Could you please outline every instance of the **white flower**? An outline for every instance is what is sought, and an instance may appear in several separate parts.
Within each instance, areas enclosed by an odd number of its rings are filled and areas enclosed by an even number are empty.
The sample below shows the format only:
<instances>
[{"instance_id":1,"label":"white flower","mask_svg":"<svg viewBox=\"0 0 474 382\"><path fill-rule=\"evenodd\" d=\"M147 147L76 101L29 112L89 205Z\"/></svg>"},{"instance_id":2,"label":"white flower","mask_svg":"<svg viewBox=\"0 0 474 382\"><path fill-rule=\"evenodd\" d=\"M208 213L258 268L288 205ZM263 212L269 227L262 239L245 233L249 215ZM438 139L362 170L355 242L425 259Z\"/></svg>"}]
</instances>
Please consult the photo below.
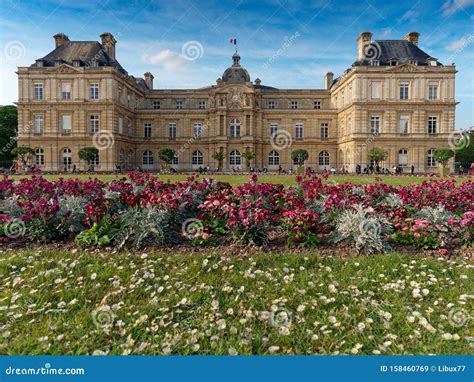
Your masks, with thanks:
<instances>
[{"instance_id":1,"label":"white flower","mask_svg":"<svg viewBox=\"0 0 474 382\"><path fill-rule=\"evenodd\" d=\"M317 334L313 334L311 338L312 341L315 341L319 339L319 336Z\"/></svg>"},{"instance_id":2,"label":"white flower","mask_svg":"<svg viewBox=\"0 0 474 382\"><path fill-rule=\"evenodd\" d=\"M270 346L268 350L269 350L270 353L273 353L279 350L281 348L278 346Z\"/></svg>"},{"instance_id":3,"label":"white flower","mask_svg":"<svg viewBox=\"0 0 474 382\"><path fill-rule=\"evenodd\" d=\"M443 339L446 340L450 340L454 337L449 333L444 333L442 336Z\"/></svg>"},{"instance_id":4,"label":"white flower","mask_svg":"<svg viewBox=\"0 0 474 382\"><path fill-rule=\"evenodd\" d=\"M366 327L364 323L362 322L361 322L357 324L357 330L360 332L362 332L365 328Z\"/></svg>"},{"instance_id":5,"label":"white flower","mask_svg":"<svg viewBox=\"0 0 474 382\"><path fill-rule=\"evenodd\" d=\"M329 283L328 288L331 293L337 293L337 289L334 284L330 284Z\"/></svg>"},{"instance_id":6,"label":"white flower","mask_svg":"<svg viewBox=\"0 0 474 382\"><path fill-rule=\"evenodd\" d=\"M408 315L407 320L409 323L414 323L415 321L415 317L413 316L409 316Z\"/></svg>"},{"instance_id":7,"label":"white flower","mask_svg":"<svg viewBox=\"0 0 474 382\"><path fill-rule=\"evenodd\" d=\"M422 290L422 294L425 296L427 296L429 294L429 290L425 288L425 289Z\"/></svg>"},{"instance_id":8,"label":"white flower","mask_svg":"<svg viewBox=\"0 0 474 382\"><path fill-rule=\"evenodd\" d=\"M329 316L329 319L328 317L329 322L334 324L335 323L337 322L337 318L333 316Z\"/></svg>"},{"instance_id":9,"label":"white flower","mask_svg":"<svg viewBox=\"0 0 474 382\"><path fill-rule=\"evenodd\" d=\"M229 315L233 315L234 312L232 308L228 308L230 309L227 309L227 314Z\"/></svg>"},{"instance_id":10,"label":"white flower","mask_svg":"<svg viewBox=\"0 0 474 382\"><path fill-rule=\"evenodd\" d=\"M93 273L90 278L92 279L90 280L95 280L97 276L97 274L95 273Z\"/></svg>"},{"instance_id":11,"label":"white flower","mask_svg":"<svg viewBox=\"0 0 474 382\"><path fill-rule=\"evenodd\" d=\"M305 306L303 305L299 305L297 308L297 312L303 312L305 310Z\"/></svg>"},{"instance_id":12,"label":"white flower","mask_svg":"<svg viewBox=\"0 0 474 382\"><path fill-rule=\"evenodd\" d=\"M363 346L362 344L358 343L351 349L351 353L353 354L357 354L359 352L359 348L360 350Z\"/></svg>"},{"instance_id":13,"label":"white flower","mask_svg":"<svg viewBox=\"0 0 474 382\"><path fill-rule=\"evenodd\" d=\"M224 330L226 327L226 323L225 319L221 319L216 322L218 326L218 327L220 330Z\"/></svg>"},{"instance_id":14,"label":"white flower","mask_svg":"<svg viewBox=\"0 0 474 382\"><path fill-rule=\"evenodd\" d=\"M229 356L230 355L237 355L238 353L236 349L232 347L228 349Z\"/></svg>"}]
</instances>

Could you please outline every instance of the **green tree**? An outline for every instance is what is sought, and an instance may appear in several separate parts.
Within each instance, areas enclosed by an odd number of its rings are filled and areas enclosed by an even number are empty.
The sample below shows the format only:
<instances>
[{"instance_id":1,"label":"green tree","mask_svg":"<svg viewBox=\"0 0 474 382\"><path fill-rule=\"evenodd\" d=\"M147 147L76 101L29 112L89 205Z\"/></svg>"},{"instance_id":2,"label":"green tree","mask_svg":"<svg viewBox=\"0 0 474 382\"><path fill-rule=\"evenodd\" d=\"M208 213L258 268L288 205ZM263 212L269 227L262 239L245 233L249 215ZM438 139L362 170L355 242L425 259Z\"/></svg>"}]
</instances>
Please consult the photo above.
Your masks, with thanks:
<instances>
[{"instance_id":1,"label":"green tree","mask_svg":"<svg viewBox=\"0 0 474 382\"><path fill-rule=\"evenodd\" d=\"M83 147L79 149L78 153L79 159L86 161L90 170L93 170L93 166L92 164L95 159L99 154L99 150L95 147Z\"/></svg>"},{"instance_id":2,"label":"green tree","mask_svg":"<svg viewBox=\"0 0 474 382\"><path fill-rule=\"evenodd\" d=\"M446 167L448 162L454 155L454 154L453 150L446 148L443 148L439 149L435 149L433 155L434 160L439 163L444 167Z\"/></svg>"},{"instance_id":3,"label":"green tree","mask_svg":"<svg viewBox=\"0 0 474 382\"><path fill-rule=\"evenodd\" d=\"M12 154L12 150L17 146L16 141L18 126L17 107L12 105L8 105L6 106L0 106L0 162L10 161L14 158L14 154Z\"/></svg>"},{"instance_id":4,"label":"green tree","mask_svg":"<svg viewBox=\"0 0 474 382\"><path fill-rule=\"evenodd\" d=\"M220 148L220 150L215 152L211 157L217 161L218 161L218 167L217 171L221 171L223 166L223 161L224 163L225 156L223 148Z\"/></svg>"},{"instance_id":5,"label":"green tree","mask_svg":"<svg viewBox=\"0 0 474 382\"><path fill-rule=\"evenodd\" d=\"M242 152L242 156L246 161L247 170L249 168L252 160L255 159L256 155L251 149L247 147L243 153Z\"/></svg>"},{"instance_id":6,"label":"green tree","mask_svg":"<svg viewBox=\"0 0 474 382\"><path fill-rule=\"evenodd\" d=\"M29 161L32 160L35 154L35 150L32 148L24 146L20 146L11 150L11 154L16 157L21 166L22 169L26 168L28 164Z\"/></svg>"},{"instance_id":7,"label":"green tree","mask_svg":"<svg viewBox=\"0 0 474 382\"><path fill-rule=\"evenodd\" d=\"M309 154L307 150L303 149L299 149L294 151L291 153L291 159L299 165L297 166L303 166L305 161L309 159Z\"/></svg>"},{"instance_id":8,"label":"green tree","mask_svg":"<svg viewBox=\"0 0 474 382\"><path fill-rule=\"evenodd\" d=\"M377 147L374 147L369 150L367 154L367 158L371 161L375 162L376 165L379 165L379 163L386 160L388 156L388 152L387 151Z\"/></svg>"},{"instance_id":9,"label":"green tree","mask_svg":"<svg viewBox=\"0 0 474 382\"><path fill-rule=\"evenodd\" d=\"M158 153L158 157L162 160L167 164L171 164L176 154L174 150L170 148L162 148L164 149L160 149Z\"/></svg>"},{"instance_id":10,"label":"green tree","mask_svg":"<svg viewBox=\"0 0 474 382\"><path fill-rule=\"evenodd\" d=\"M459 162L463 164L469 164L474 163L474 129L467 134L462 137L458 144L459 149L455 153L455 158L456 162Z\"/></svg>"}]
</instances>

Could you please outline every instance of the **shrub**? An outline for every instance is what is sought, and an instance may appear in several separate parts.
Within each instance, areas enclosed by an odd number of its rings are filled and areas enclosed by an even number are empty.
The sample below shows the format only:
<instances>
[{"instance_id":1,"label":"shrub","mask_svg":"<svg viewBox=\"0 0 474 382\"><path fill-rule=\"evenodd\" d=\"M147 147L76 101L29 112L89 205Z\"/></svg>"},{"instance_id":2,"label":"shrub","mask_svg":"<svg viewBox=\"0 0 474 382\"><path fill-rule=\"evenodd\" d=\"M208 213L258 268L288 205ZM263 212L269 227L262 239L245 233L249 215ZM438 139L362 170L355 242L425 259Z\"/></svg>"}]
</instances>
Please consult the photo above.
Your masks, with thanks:
<instances>
[{"instance_id":1,"label":"shrub","mask_svg":"<svg viewBox=\"0 0 474 382\"><path fill-rule=\"evenodd\" d=\"M384 241L384 236L390 232L390 228L386 219L381 215L373 215L373 208L365 208L359 204L355 204L352 209L347 209L342 212L337 219L336 226L336 235L333 242L345 242L355 247L357 253L363 252L367 254L383 252L387 249L387 245Z\"/></svg>"}]
</instances>

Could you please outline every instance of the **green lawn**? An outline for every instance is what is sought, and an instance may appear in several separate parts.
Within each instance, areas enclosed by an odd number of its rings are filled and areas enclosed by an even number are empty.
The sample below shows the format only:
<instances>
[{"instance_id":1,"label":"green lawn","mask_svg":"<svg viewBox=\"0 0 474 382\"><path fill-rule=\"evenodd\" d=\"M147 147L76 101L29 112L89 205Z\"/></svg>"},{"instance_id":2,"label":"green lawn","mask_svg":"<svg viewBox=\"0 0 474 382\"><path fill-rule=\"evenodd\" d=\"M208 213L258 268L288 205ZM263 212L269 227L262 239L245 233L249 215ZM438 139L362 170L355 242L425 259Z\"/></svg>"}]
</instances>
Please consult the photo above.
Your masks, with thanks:
<instances>
[{"instance_id":1,"label":"green lawn","mask_svg":"<svg viewBox=\"0 0 474 382\"><path fill-rule=\"evenodd\" d=\"M396 186L403 185L407 185L411 183L420 183L424 180L429 180L431 177L421 176L379 176L384 183ZM328 177L327 182L334 182L341 183L348 182L356 184L366 184L375 183L376 176L337 175ZM295 184L295 175L259 175L259 181L264 182L283 184L287 187ZM202 177L211 177L218 180L229 183L233 186L241 184L249 180L249 175L234 174L228 175L210 174L212 175L199 175ZM85 180L89 179L91 176L83 174L72 174L66 175L44 175L44 178L51 180L56 180L61 177L74 178ZM177 174L175 175L158 175L159 178L169 182L183 181L191 175ZM104 181L111 181L115 179L119 179L127 175L124 174L120 175L106 174L108 175L92 175L97 178ZM471 178L466 177L455 177L458 183ZM25 177L25 175L19 175L11 177L17 179Z\"/></svg>"},{"instance_id":2,"label":"green lawn","mask_svg":"<svg viewBox=\"0 0 474 382\"><path fill-rule=\"evenodd\" d=\"M310 253L255 253L244 257L228 249L230 256L224 257L213 252L176 254L167 251L142 254L40 250L0 250L0 302L0 354L300 354L472 354L472 327L468 317L473 311L474 280L471 263L461 259L453 261L393 254L383 256L342 258L323 257Z\"/></svg>"}]
</instances>

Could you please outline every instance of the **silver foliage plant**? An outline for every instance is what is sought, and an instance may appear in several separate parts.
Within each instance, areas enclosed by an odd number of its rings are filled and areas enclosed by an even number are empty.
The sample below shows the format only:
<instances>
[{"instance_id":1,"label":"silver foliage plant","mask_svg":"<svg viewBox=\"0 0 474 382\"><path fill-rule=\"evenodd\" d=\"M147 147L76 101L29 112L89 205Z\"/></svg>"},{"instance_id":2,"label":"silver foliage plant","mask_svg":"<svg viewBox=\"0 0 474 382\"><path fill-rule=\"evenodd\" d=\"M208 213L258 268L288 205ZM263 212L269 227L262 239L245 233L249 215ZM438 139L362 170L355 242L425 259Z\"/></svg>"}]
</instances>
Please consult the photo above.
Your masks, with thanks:
<instances>
[{"instance_id":1,"label":"silver foliage plant","mask_svg":"<svg viewBox=\"0 0 474 382\"><path fill-rule=\"evenodd\" d=\"M383 237L391 232L391 228L387 219L379 214L370 214L374 211L372 207L366 208L360 204L355 204L352 208L343 210L336 219L336 235L334 239L334 243L345 242L355 247L357 253L364 253L368 254L385 252L387 249L387 245Z\"/></svg>"},{"instance_id":2,"label":"silver foliage plant","mask_svg":"<svg viewBox=\"0 0 474 382\"><path fill-rule=\"evenodd\" d=\"M160 210L150 206L144 207L137 206L129 209L120 215L120 227L112 238L119 248L128 245L138 249L147 245L163 245L171 241L173 233L170 224L172 217L171 211Z\"/></svg>"},{"instance_id":3,"label":"silver foliage plant","mask_svg":"<svg viewBox=\"0 0 474 382\"><path fill-rule=\"evenodd\" d=\"M420 219L429 220L437 225L447 225L447 221L455 215L447 210L446 211L444 205L439 205L436 207L425 207L420 210L415 216Z\"/></svg>"},{"instance_id":4,"label":"silver foliage plant","mask_svg":"<svg viewBox=\"0 0 474 382\"><path fill-rule=\"evenodd\" d=\"M58 198L59 210L57 216L59 221L59 225L66 231L75 233L84 230L83 220L86 216L86 209L85 207L88 201L85 197L65 195Z\"/></svg>"},{"instance_id":5,"label":"silver foliage plant","mask_svg":"<svg viewBox=\"0 0 474 382\"><path fill-rule=\"evenodd\" d=\"M379 204L386 205L392 209L399 208L403 207L404 203L402 199L397 194L393 193L389 193Z\"/></svg>"}]
</instances>

